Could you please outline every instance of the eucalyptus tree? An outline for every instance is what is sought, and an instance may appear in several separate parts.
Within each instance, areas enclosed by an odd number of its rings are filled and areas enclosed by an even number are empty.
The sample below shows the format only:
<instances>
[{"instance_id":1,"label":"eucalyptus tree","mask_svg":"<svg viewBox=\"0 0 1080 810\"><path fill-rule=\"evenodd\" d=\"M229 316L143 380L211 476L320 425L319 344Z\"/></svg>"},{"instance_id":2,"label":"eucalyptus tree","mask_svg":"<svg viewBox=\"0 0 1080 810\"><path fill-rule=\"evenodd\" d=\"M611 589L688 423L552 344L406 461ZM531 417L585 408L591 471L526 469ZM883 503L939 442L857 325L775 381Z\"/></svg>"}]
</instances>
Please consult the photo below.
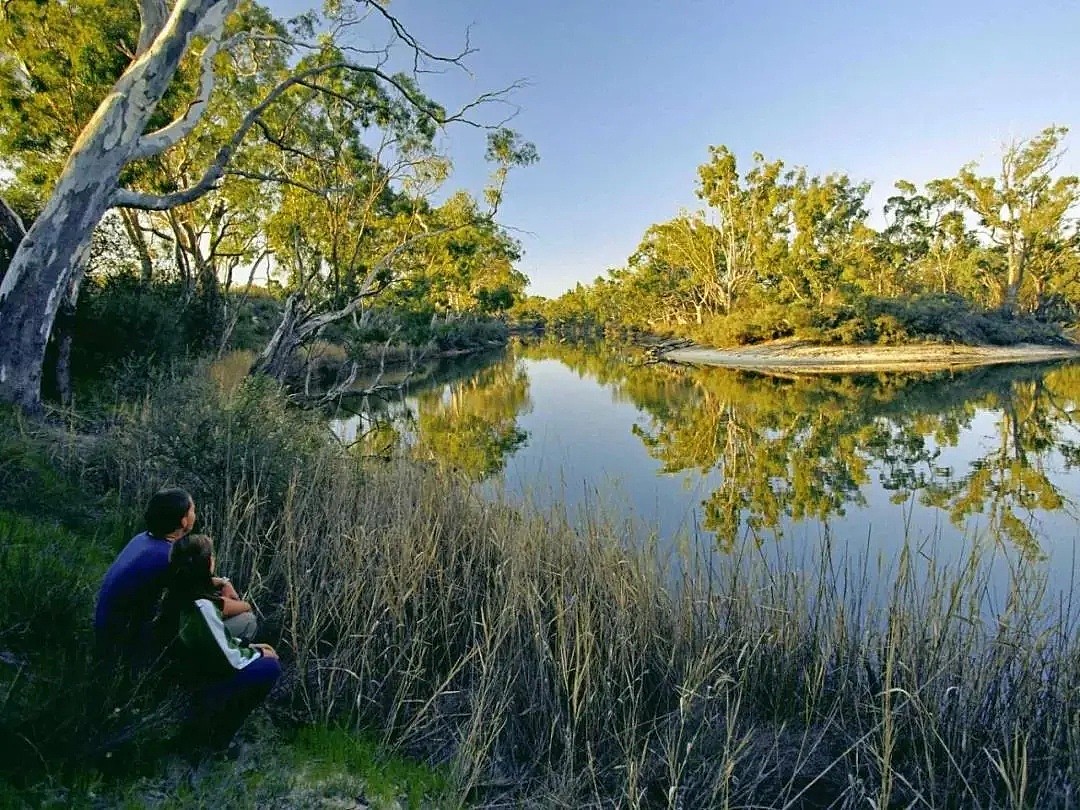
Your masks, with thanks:
<instances>
[{"instance_id":1,"label":"eucalyptus tree","mask_svg":"<svg viewBox=\"0 0 1080 810\"><path fill-rule=\"evenodd\" d=\"M1019 309L1023 292L1033 268L1038 267L1042 278L1053 277L1068 255L1060 247L1076 237L1076 207L1080 197L1080 177L1070 175L1054 176L1064 153L1062 142L1068 131L1066 127L1049 127L1033 138L1013 142L1004 149L997 176L978 175L974 164L963 167L956 177L936 181L936 187L953 202L958 210L974 217L975 232L983 244L1000 257L1000 261L987 261L980 264L980 271L985 281L994 291L997 304L1004 313L1011 315ZM1029 306L1037 306L1038 302L1031 299Z\"/></svg>"},{"instance_id":2,"label":"eucalyptus tree","mask_svg":"<svg viewBox=\"0 0 1080 810\"><path fill-rule=\"evenodd\" d=\"M831 292L845 293L840 288L846 270L858 262L860 252L867 244L862 226L868 214L864 204L870 185L853 183L846 175L836 174L823 177L810 176L800 169L794 176L790 192L791 240L786 259L781 265L784 269L782 292L788 293L800 302L807 301L820 305Z\"/></svg>"},{"instance_id":3,"label":"eucalyptus tree","mask_svg":"<svg viewBox=\"0 0 1080 810\"><path fill-rule=\"evenodd\" d=\"M144 161L153 161L187 138L196 137L215 88L221 61L231 58L238 47L265 34L242 27L231 31L240 0L139 0L126 5L139 11L139 31L123 72L98 100L93 114L79 132L46 201L16 250L0 287L0 399L32 410L40 406L40 385L45 349L60 303L69 288L77 288L95 229L105 212L116 207L160 212L195 202L215 190L248 137L259 137L258 123L276 105L300 89L330 94L320 82L328 74L347 72L375 81L438 125L465 120L477 104L493 97L484 95L456 113L448 113L418 94L412 81L387 69L388 52L337 49L329 37L310 41L308 53L336 53L338 58L313 59L264 89L224 139L217 142L213 158L192 184L169 190L140 188L136 169ZM416 73L434 61L458 65L465 54L443 58L430 54L379 2L359 0L351 4L331 3L331 12L356 15L356 9L385 22L399 43L414 55ZM155 118L185 63L193 63L196 91L164 124ZM284 42L293 53L307 44L291 37ZM125 43L117 40L110 45L123 52Z\"/></svg>"},{"instance_id":4,"label":"eucalyptus tree","mask_svg":"<svg viewBox=\"0 0 1080 810\"><path fill-rule=\"evenodd\" d=\"M716 283L724 312L729 313L740 295L756 286L769 285L778 259L784 250L788 227L788 206L790 202L790 173L785 172L783 161L768 162L760 153L754 153L752 166L745 176L740 176L735 155L726 146L710 147L710 160L699 167L697 195L710 207L723 259L718 265Z\"/></svg>"},{"instance_id":5,"label":"eucalyptus tree","mask_svg":"<svg viewBox=\"0 0 1080 810\"><path fill-rule=\"evenodd\" d=\"M429 212L429 228L439 232L417 249L417 262L401 273L400 294L391 299L408 309L428 309L440 314L454 315L472 311L489 314L505 311L522 299L528 279L515 265L522 255L520 243L486 213L469 193L459 191Z\"/></svg>"},{"instance_id":6,"label":"eucalyptus tree","mask_svg":"<svg viewBox=\"0 0 1080 810\"><path fill-rule=\"evenodd\" d=\"M971 297L980 297L978 286L972 284L971 263L977 243L961 212L952 205L949 195L935 182L928 183L922 194L913 183L902 180L895 183L897 193L886 200L885 213L888 223L879 236L880 256L891 272L891 284L888 288L888 294L936 292L942 294L958 292ZM878 294L887 292L879 289Z\"/></svg>"},{"instance_id":7,"label":"eucalyptus tree","mask_svg":"<svg viewBox=\"0 0 1080 810\"><path fill-rule=\"evenodd\" d=\"M269 166L244 171L250 179L271 182L278 186L266 230L288 296L282 321L252 370L281 378L297 348L319 335L329 325L357 313L366 299L380 293L392 279L391 267L427 228L424 219L428 209L425 190L410 195L400 188L420 189L425 181L436 183L446 175L448 165L434 153L435 126L430 118L365 76L356 76L350 71L330 71L322 80L333 92L327 97L313 89L296 94L281 121L262 125L266 139L288 145Z\"/></svg>"},{"instance_id":8,"label":"eucalyptus tree","mask_svg":"<svg viewBox=\"0 0 1080 810\"><path fill-rule=\"evenodd\" d=\"M285 272L288 295L281 323L253 366L253 372L282 378L298 348L315 339L332 324L363 313L366 303L405 277L415 279L443 257L444 273L470 276L465 285L473 294L471 283L500 275L511 286L511 295L520 294L526 281L511 265L520 252L494 222L494 209L482 213L468 198L456 195L440 208L433 208L428 197L446 178L450 163L434 147L438 107L410 84L407 101L369 78L347 70L327 73L322 80L333 92L300 94L278 125L264 124L263 134L270 142L291 144L268 169L237 171L247 177L280 185L267 233L279 268ZM488 154L496 163L490 199L496 205L510 168L535 161L535 148L504 127L490 132ZM354 362L351 373L330 394L351 384L358 369Z\"/></svg>"},{"instance_id":9,"label":"eucalyptus tree","mask_svg":"<svg viewBox=\"0 0 1080 810\"><path fill-rule=\"evenodd\" d=\"M720 287L720 269L723 265L719 230L706 221L701 214L684 213L670 221L651 226L646 232L634 255L630 259L630 266L635 269L634 287L645 295L642 301L655 308L651 317L661 314L666 321L682 321L685 313L693 309L695 323L702 324L705 312L711 313L725 307L726 300Z\"/></svg>"},{"instance_id":10,"label":"eucalyptus tree","mask_svg":"<svg viewBox=\"0 0 1080 810\"><path fill-rule=\"evenodd\" d=\"M140 29L137 5L106 0L70 0L64 3L11 0L0 7L0 165L9 177L4 181L5 195L12 207L26 211L40 212L51 188L56 184L69 152L104 95L131 61ZM171 99L163 99L162 107L154 121L164 125Z\"/></svg>"}]
</instances>

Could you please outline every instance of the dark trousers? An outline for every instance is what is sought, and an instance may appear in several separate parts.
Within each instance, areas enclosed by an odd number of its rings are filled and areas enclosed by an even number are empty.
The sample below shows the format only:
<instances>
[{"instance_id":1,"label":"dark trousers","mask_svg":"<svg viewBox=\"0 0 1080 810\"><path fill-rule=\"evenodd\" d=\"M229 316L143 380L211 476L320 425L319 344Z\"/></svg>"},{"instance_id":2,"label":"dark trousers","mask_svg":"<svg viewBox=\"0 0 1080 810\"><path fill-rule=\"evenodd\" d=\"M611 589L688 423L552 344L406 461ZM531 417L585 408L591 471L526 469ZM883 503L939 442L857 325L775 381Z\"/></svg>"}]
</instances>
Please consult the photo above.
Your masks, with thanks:
<instances>
[{"instance_id":1,"label":"dark trousers","mask_svg":"<svg viewBox=\"0 0 1080 810\"><path fill-rule=\"evenodd\" d=\"M188 731L189 742L196 747L208 746L212 749L221 750L225 748L249 714L262 703L281 674L280 661L263 656L224 680L207 683L193 692Z\"/></svg>"}]
</instances>

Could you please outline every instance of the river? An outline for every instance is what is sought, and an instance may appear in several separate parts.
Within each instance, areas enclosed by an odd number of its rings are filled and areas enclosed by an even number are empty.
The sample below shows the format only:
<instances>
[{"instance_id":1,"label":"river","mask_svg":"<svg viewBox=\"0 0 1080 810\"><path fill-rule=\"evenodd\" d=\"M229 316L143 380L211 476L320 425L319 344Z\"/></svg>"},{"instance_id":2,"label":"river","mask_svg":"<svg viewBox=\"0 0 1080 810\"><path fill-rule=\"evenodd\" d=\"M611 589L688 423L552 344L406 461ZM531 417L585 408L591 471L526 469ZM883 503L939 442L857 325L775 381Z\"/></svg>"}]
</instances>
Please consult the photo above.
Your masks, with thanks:
<instances>
[{"instance_id":1,"label":"river","mask_svg":"<svg viewBox=\"0 0 1080 810\"><path fill-rule=\"evenodd\" d=\"M366 453L403 452L453 467L488 495L499 493L542 509L562 509L574 520L605 520L681 553L724 555L749 546L767 554L799 554L818 560L822 550L888 571L906 545L921 559L948 567L978 547L1003 595L1017 570L1046 572L1051 597L1069 593L1076 568L1077 507L1080 502L1080 364L998 366L960 372L818 376L778 376L742 371L645 363L636 351L608 343L574 344L549 340L514 343L503 352L426 366L402 394L367 402L365 415L339 418L336 432Z\"/></svg>"}]
</instances>

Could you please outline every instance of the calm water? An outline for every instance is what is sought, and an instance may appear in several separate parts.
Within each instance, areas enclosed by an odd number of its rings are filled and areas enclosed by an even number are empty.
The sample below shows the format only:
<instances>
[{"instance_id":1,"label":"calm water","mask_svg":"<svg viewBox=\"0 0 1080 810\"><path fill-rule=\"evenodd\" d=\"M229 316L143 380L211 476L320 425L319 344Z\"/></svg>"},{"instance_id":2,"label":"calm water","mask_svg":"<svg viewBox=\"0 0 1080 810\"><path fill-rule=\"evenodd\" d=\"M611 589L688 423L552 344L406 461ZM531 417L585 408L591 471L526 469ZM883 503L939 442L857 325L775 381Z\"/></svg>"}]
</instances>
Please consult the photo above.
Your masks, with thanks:
<instances>
[{"instance_id":1,"label":"calm water","mask_svg":"<svg viewBox=\"0 0 1080 810\"><path fill-rule=\"evenodd\" d=\"M946 564L977 542L993 554L997 580L1018 568L1046 568L1054 592L1067 590L1074 572L1080 498L1080 364L998 367L960 373L783 377L727 370L641 364L639 357L604 343L589 346L548 342L515 345L496 355L428 368L402 397L369 405L374 416L339 420L337 432L374 453L394 447L450 465L470 477L484 492L498 491L579 517L601 512L619 524L631 519L639 530L681 550L694 546L719 555L752 539L764 552L830 547L890 564L906 539L922 546L924 556Z\"/></svg>"}]
</instances>

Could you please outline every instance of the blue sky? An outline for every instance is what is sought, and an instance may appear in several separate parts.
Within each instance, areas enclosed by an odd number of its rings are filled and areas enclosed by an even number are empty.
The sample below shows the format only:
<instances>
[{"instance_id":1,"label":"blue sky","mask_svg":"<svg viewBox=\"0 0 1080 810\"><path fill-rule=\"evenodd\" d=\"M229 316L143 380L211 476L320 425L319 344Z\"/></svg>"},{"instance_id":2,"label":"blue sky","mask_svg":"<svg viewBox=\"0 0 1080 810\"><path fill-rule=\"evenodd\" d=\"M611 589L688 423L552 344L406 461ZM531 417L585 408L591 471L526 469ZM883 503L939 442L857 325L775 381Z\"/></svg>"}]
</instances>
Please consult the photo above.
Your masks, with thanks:
<instances>
[{"instance_id":1,"label":"blue sky","mask_svg":"<svg viewBox=\"0 0 1080 810\"><path fill-rule=\"evenodd\" d=\"M520 237L526 252L522 265L535 293L551 296L623 263L650 224L672 218L681 207L693 207L696 172L710 145L727 144L745 162L754 150L819 173L839 171L874 184L870 205L878 210L898 178L919 182L953 173L968 160L994 161L1004 141L1035 134L1050 123L1076 127L1062 170L1080 173L1080 7L1078 0L903 0L667 0L578 0L395 0L390 8L430 48L450 53L460 46L468 26L476 52L469 60L472 77L459 72L427 78L425 88L449 106L519 79L528 83L512 96L520 110L511 125L539 147L541 162L512 176L500 217ZM449 185L479 192L486 176L482 134L459 128L447 135L445 145L457 167ZM283 16L312 7L304 0L270 0L267 5Z\"/></svg>"}]
</instances>

